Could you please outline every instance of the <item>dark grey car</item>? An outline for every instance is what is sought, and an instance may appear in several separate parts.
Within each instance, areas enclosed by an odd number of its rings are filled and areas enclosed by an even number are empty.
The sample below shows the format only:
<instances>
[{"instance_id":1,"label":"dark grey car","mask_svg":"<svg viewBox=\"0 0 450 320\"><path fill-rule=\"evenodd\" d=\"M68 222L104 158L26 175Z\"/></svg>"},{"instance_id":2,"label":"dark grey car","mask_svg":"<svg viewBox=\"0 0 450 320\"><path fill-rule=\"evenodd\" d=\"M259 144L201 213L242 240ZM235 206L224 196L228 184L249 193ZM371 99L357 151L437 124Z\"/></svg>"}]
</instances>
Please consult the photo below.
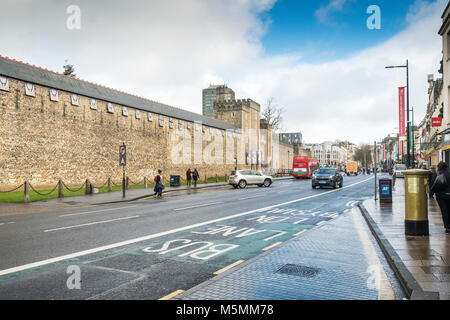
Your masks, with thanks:
<instances>
[{"instance_id":1,"label":"dark grey car","mask_svg":"<svg viewBox=\"0 0 450 320\"><path fill-rule=\"evenodd\" d=\"M333 168L322 168L315 172L312 178L312 188L314 189L317 187L323 187L327 186L336 189L337 187L342 188L343 186L343 176L339 173L337 169Z\"/></svg>"}]
</instances>

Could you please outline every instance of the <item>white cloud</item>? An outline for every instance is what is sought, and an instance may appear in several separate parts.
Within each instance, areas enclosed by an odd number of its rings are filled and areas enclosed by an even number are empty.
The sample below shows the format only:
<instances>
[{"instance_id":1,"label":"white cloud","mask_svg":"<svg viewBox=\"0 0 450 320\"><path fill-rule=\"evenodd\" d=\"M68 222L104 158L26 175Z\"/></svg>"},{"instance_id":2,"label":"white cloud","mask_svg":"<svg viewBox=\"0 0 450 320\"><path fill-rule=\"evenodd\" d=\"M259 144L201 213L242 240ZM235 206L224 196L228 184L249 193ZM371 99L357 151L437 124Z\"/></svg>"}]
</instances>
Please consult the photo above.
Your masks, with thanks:
<instances>
[{"instance_id":1,"label":"white cloud","mask_svg":"<svg viewBox=\"0 0 450 320\"><path fill-rule=\"evenodd\" d=\"M236 91L238 98L251 98L262 103L270 96L276 97L278 104L286 109L285 120L289 130L301 130L306 141L319 142L336 138L371 142L394 131L398 121L396 88L404 84L404 70L384 70L386 65L403 63L408 57L411 65L411 105L417 110L415 118L417 124L423 116L427 101L427 73L437 73L441 56L441 40L437 33L445 0L432 4L417 2L407 17L409 27L385 43L355 54L349 58L318 64L302 63L300 52L277 56L265 56L260 40L270 22L259 17L274 5L275 0L243 0L223 1L219 0L121 1L76 1L82 12L81 31L66 30L66 8L75 1L60 0L56 1L3 0L0 14L0 27L2 31L2 48L1 54L61 72L65 58L75 66L78 77L196 112L201 113L201 90L211 83L225 82ZM339 2L333 7L339 9Z\"/></svg>"},{"instance_id":2,"label":"white cloud","mask_svg":"<svg viewBox=\"0 0 450 320\"><path fill-rule=\"evenodd\" d=\"M330 0L330 2L326 5L321 5L321 6L315 13L315 15L318 21L325 24L334 24L331 20L330 15L335 12L342 12L344 8L344 5L349 1L347 0Z\"/></svg>"}]
</instances>

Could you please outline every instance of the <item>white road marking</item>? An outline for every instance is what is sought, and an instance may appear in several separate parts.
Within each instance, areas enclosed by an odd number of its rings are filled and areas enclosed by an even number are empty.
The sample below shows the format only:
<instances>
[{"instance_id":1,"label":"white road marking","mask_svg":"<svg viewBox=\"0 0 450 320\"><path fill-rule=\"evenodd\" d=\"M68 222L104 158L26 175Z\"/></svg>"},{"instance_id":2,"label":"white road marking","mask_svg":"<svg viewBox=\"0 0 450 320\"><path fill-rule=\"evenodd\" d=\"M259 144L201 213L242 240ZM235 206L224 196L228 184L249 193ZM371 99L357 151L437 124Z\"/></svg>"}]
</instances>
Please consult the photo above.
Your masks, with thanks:
<instances>
[{"instance_id":1,"label":"white road marking","mask_svg":"<svg viewBox=\"0 0 450 320\"><path fill-rule=\"evenodd\" d=\"M237 200L244 200L257 198L266 196L264 195L256 195L258 196L254 196L248 197L240 198Z\"/></svg>"},{"instance_id":2,"label":"white road marking","mask_svg":"<svg viewBox=\"0 0 450 320\"><path fill-rule=\"evenodd\" d=\"M122 220L124 220L136 218L140 216L129 216L131 217L126 217L108 220L99 221L90 223L76 225L63 227L54 229L44 230L44 232L50 232L68 229L86 226L111 222Z\"/></svg>"},{"instance_id":3,"label":"white road marking","mask_svg":"<svg viewBox=\"0 0 450 320\"><path fill-rule=\"evenodd\" d=\"M208 206L220 204L223 204L223 202L213 202L215 203L210 203L194 206L187 207L181 208L173 209L174 211L178 211L190 209L203 207Z\"/></svg>"},{"instance_id":4,"label":"white road marking","mask_svg":"<svg viewBox=\"0 0 450 320\"><path fill-rule=\"evenodd\" d=\"M325 221L321 221L316 224L318 226L323 224L327 222L328 221L323 220Z\"/></svg>"},{"instance_id":5,"label":"white road marking","mask_svg":"<svg viewBox=\"0 0 450 320\"><path fill-rule=\"evenodd\" d=\"M90 211L83 212L70 214L60 215L59 217L77 216L79 215L90 214L98 214L98 212L101 212L110 211L124 209L138 206L136 205L130 205L132 206L128 206L105 209Z\"/></svg>"},{"instance_id":6,"label":"white road marking","mask_svg":"<svg viewBox=\"0 0 450 320\"><path fill-rule=\"evenodd\" d=\"M53 263L65 260L87 255L136 243L148 240L191 229L239 217L267 210L288 204L300 202L313 198L319 197L331 193L340 191L343 189L349 188L371 180L372 178L367 179L345 187L341 189L337 189L317 194L303 198L282 203L263 208L253 210L229 216L207 221L158 233L111 244L77 252L61 256L35 262L2 270L0 270L0 276L17 272Z\"/></svg>"}]
</instances>

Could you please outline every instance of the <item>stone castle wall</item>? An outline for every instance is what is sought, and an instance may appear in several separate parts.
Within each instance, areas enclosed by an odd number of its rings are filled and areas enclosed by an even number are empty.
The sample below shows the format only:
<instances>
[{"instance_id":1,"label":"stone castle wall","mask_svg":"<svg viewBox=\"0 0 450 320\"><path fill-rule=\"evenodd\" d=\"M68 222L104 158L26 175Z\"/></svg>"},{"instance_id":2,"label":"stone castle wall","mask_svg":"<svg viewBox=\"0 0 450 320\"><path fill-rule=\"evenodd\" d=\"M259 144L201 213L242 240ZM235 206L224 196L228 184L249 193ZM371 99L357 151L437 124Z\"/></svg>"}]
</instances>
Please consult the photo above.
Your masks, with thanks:
<instances>
[{"instance_id":1,"label":"stone castle wall","mask_svg":"<svg viewBox=\"0 0 450 320\"><path fill-rule=\"evenodd\" d=\"M91 109L89 97L79 96L79 106L72 105L71 94L58 90L58 102L50 101L49 88L35 85L35 97L25 96L25 83L19 80L9 79L9 91L0 91L0 133L1 137L0 154L0 187L4 189L21 184L26 180L37 186L54 186L60 177L67 185L78 186L87 178L97 185L103 185L110 176L116 184L121 182L122 170L118 162L118 147L125 140L127 147L127 174L133 182L141 183L144 176L152 179L158 169L162 169L166 178L171 174L180 174L183 179L187 169L197 167L203 180L206 174L209 177L222 176L234 169L234 155L239 150L240 168L246 168L244 157L246 147L238 136L212 128L210 134L208 126L203 132L201 127L196 131L194 122L187 130L187 122L182 120L183 130L178 129L178 119L173 119L173 128L169 128L169 118L164 116L163 127L159 126L158 114L153 114L153 120L149 122L146 111L142 111L139 120L134 109L128 107L128 116L122 115L122 106L113 105L114 113L107 113L106 101L97 101L97 110ZM205 152L209 152L213 160L201 158ZM187 139L176 140L181 135ZM221 139L223 144L218 144Z\"/></svg>"}]
</instances>

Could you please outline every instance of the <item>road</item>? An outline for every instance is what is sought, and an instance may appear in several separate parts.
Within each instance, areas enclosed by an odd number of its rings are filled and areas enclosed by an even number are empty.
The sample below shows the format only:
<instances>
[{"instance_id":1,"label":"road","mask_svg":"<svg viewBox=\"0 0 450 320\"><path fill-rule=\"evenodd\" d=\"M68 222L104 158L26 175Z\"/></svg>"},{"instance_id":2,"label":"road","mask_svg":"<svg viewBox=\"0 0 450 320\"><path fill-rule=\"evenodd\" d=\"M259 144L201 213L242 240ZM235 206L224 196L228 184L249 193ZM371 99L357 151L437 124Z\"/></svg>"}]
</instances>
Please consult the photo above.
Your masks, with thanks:
<instances>
[{"instance_id":1,"label":"road","mask_svg":"<svg viewBox=\"0 0 450 320\"><path fill-rule=\"evenodd\" d=\"M119 204L95 206L57 212L44 212L0 217L0 299L158 299L178 290L187 290L213 277L217 271L244 260L248 260L330 219L338 219L340 215L353 207L357 201L373 195L373 176L344 177L344 188L312 190L309 180L292 180L278 181L269 188L250 187L235 190L229 187L207 190L193 190L176 192L160 200L151 198L133 202ZM79 267L82 290L70 290L67 284L73 271L69 266Z\"/></svg>"}]
</instances>

